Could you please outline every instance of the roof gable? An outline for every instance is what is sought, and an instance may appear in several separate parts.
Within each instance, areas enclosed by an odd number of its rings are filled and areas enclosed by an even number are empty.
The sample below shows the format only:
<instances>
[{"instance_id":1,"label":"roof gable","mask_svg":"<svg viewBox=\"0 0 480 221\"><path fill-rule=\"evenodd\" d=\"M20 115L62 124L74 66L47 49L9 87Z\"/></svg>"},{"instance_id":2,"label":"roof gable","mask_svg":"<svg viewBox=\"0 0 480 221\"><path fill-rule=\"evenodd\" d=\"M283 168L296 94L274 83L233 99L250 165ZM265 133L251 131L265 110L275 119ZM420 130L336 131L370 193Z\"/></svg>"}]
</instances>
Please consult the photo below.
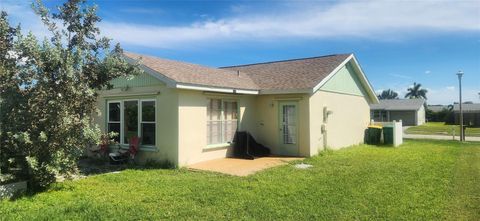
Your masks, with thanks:
<instances>
[{"instance_id":1,"label":"roof gable","mask_svg":"<svg viewBox=\"0 0 480 221\"><path fill-rule=\"evenodd\" d=\"M355 72L350 62L340 68L340 70L331 77L325 84L320 87L320 90L334 92L354 95L363 96L368 96L358 76Z\"/></svg>"},{"instance_id":2,"label":"roof gable","mask_svg":"<svg viewBox=\"0 0 480 221\"><path fill-rule=\"evenodd\" d=\"M131 78L126 77L122 77L116 78L110 81L110 82L113 86L113 88L137 87L151 86L158 85L165 85L165 83L147 73L142 73L142 74L135 76Z\"/></svg>"}]
</instances>

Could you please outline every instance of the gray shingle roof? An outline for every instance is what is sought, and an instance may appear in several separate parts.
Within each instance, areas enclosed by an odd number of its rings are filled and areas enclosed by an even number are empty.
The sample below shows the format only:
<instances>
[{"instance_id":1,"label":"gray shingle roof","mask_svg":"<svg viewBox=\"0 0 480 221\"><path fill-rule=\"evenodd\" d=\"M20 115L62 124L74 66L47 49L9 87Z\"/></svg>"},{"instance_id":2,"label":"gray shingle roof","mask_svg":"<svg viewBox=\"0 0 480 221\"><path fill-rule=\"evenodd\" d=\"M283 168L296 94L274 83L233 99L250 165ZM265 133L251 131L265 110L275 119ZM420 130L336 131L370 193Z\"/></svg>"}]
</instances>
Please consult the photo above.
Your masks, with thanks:
<instances>
[{"instance_id":1,"label":"gray shingle roof","mask_svg":"<svg viewBox=\"0 0 480 221\"><path fill-rule=\"evenodd\" d=\"M428 109L434 112L439 112L443 110L444 109L448 109L448 106L446 105L428 105L428 107L427 105Z\"/></svg>"},{"instance_id":2,"label":"gray shingle roof","mask_svg":"<svg viewBox=\"0 0 480 221\"><path fill-rule=\"evenodd\" d=\"M462 112L469 113L467 112L480 113L480 103L476 103L472 104L462 104ZM454 112L459 112L459 104L454 104Z\"/></svg>"},{"instance_id":3,"label":"gray shingle roof","mask_svg":"<svg viewBox=\"0 0 480 221\"><path fill-rule=\"evenodd\" d=\"M263 90L274 90L297 89L307 89L315 87L319 83L333 71L337 67L352 54L339 54L337 55L332 55L317 57L280 61L252 64L224 67L221 69L244 72Z\"/></svg>"},{"instance_id":4,"label":"gray shingle roof","mask_svg":"<svg viewBox=\"0 0 480 221\"><path fill-rule=\"evenodd\" d=\"M124 52L125 56L132 59L141 59L141 64L159 73L170 80L178 83L227 88L258 90L266 90L275 89L279 90L298 89L312 89L333 71L337 67L348 58L352 54L344 54L280 61L235 66L219 68L213 68L200 65L170 60L128 52Z\"/></svg>"},{"instance_id":5,"label":"gray shingle roof","mask_svg":"<svg viewBox=\"0 0 480 221\"><path fill-rule=\"evenodd\" d=\"M169 79L179 83L183 83L208 86L227 88L248 89L255 90L260 89L247 74L242 73L238 74L237 72L229 70L208 67L200 65L170 60L128 52L124 52L124 55L135 60L141 59L141 64L163 75Z\"/></svg>"},{"instance_id":6,"label":"gray shingle roof","mask_svg":"<svg viewBox=\"0 0 480 221\"><path fill-rule=\"evenodd\" d=\"M370 106L371 110L418 110L424 104L425 100L421 99L391 99L387 100L380 100L378 104L371 104Z\"/></svg>"}]
</instances>

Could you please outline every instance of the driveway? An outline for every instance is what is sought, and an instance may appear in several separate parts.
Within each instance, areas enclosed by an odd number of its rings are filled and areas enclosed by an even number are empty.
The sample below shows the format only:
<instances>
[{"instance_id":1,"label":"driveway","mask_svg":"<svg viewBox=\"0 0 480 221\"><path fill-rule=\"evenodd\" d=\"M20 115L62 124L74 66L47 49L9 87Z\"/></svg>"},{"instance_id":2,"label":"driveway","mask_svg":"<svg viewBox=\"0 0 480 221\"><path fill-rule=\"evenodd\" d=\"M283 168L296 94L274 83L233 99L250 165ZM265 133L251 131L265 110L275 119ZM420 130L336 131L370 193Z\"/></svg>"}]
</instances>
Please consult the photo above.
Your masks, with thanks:
<instances>
[{"instance_id":1,"label":"driveway","mask_svg":"<svg viewBox=\"0 0 480 221\"><path fill-rule=\"evenodd\" d=\"M405 131L411 126L404 126L403 129L403 138L412 139L425 139L444 140L459 140L460 137L458 136L452 137L454 136L446 135L430 135L412 134L406 134ZM480 142L480 137L465 137L465 140L468 141L473 141Z\"/></svg>"},{"instance_id":2,"label":"driveway","mask_svg":"<svg viewBox=\"0 0 480 221\"><path fill-rule=\"evenodd\" d=\"M286 164L291 161L300 160L305 159L301 157L279 157L271 156L269 157L263 157L252 160L233 158L226 158L218 159L202 162L188 166L189 169L216 172L237 176L247 176L255 173L262 170L273 167Z\"/></svg>"}]
</instances>

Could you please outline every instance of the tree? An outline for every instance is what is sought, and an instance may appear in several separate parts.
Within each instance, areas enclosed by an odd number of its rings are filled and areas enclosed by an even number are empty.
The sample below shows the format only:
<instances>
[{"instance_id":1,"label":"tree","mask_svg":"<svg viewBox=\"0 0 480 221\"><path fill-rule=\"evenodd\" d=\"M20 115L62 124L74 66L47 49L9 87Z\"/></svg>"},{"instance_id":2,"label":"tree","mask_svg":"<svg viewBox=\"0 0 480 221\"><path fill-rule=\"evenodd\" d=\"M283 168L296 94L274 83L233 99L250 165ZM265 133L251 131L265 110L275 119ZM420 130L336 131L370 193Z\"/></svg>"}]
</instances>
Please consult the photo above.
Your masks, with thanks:
<instances>
[{"instance_id":1,"label":"tree","mask_svg":"<svg viewBox=\"0 0 480 221\"><path fill-rule=\"evenodd\" d=\"M397 93L394 91L390 89L386 89L388 90L383 90L379 96L378 94L378 98L381 100L386 99L398 99L398 93Z\"/></svg>"},{"instance_id":2,"label":"tree","mask_svg":"<svg viewBox=\"0 0 480 221\"><path fill-rule=\"evenodd\" d=\"M37 187L44 187L55 181L55 176L74 173L76 169L76 161L87 144L99 143L100 129L93 123L92 116L96 111L97 90L111 87L109 81L115 78L132 74L137 74L141 71L136 64L128 64L122 55L122 50L118 44L112 49L109 38L100 37L100 31L96 26L100 19L96 14L96 7L87 5L85 0L69 0L58 8L58 13L50 13L40 0L31 5L51 33L52 37L39 42L33 34L23 35L18 28L10 27L6 11L1 13L0 26L0 98L2 102L0 109L0 158L2 162L12 155L25 156L30 172L30 182Z\"/></svg>"},{"instance_id":3,"label":"tree","mask_svg":"<svg viewBox=\"0 0 480 221\"><path fill-rule=\"evenodd\" d=\"M405 96L405 98L411 98L409 99L418 98L422 98L426 100L427 98L426 94L427 94L428 91L425 89L421 88L421 84L416 84L418 83L414 82L414 85L411 87L407 89L407 93Z\"/></svg>"}]
</instances>

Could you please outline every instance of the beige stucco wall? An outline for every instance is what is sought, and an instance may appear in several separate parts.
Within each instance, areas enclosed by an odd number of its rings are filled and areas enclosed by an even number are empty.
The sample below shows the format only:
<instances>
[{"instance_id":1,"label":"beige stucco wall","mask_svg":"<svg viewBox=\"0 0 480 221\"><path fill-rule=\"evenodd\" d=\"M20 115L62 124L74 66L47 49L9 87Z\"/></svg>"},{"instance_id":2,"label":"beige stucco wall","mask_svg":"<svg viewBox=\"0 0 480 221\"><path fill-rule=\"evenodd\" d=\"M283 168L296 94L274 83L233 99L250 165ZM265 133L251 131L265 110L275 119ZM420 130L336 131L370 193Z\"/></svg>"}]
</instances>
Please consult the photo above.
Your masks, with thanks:
<instances>
[{"instance_id":1,"label":"beige stucco wall","mask_svg":"<svg viewBox=\"0 0 480 221\"><path fill-rule=\"evenodd\" d=\"M229 146L213 148L207 148L207 98L219 98L237 101L239 106L239 130L244 130L251 131L254 124L255 110L254 96L250 95L236 95L205 93L201 91L185 90L177 90L178 94L178 130L179 138L178 142L179 158L179 165L182 166L208 160L227 157L231 155L233 149Z\"/></svg>"},{"instance_id":2,"label":"beige stucco wall","mask_svg":"<svg viewBox=\"0 0 480 221\"><path fill-rule=\"evenodd\" d=\"M99 114L94 116L95 121L103 131L105 131L106 121L106 105L107 101L131 99L156 99L156 148L152 149L141 149L136 158L137 161L144 162L151 160L161 161L166 160L176 164L178 163L178 154L177 150L178 140L178 96L175 90L162 85L156 85L158 86L138 87L133 87L125 91L119 89L115 89L106 91L100 91L97 102Z\"/></svg>"},{"instance_id":3,"label":"beige stucco wall","mask_svg":"<svg viewBox=\"0 0 480 221\"><path fill-rule=\"evenodd\" d=\"M310 156L317 154L320 151L324 149L324 141L325 137L321 128L323 123L323 108L325 107L334 113L329 115L326 125L327 148L336 149L361 143L364 141L364 132L368 125L370 120L370 108L365 97L363 96L344 94L319 90L310 97L310 125L309 129L310 133Z\"/></svg>"},{"instance_id":4,"label":"beige stucco wall","mask_svg":"<svg viewBox=\"0 0 480 221\"><path fill-rule=\"evenodd\" d=\"M238 130L250 132L258 142L270 148L273 154L282 154L280 137L279 114L279 102L296 102L298 109L298 140L297 144L299 156L312 156L324 149L324 135L321 130L323 122L323 107L327 107L333 113L326 124L327 134L327 144L329 148L335 149L360 143L364 141L364 131L370 121L370 110L365 96L320 90L313 94L246 95L213 93L200 91L169 88L163 84L151 85L143 83L144 86L130 87L126 92L118 88L106 91L101 91L98 101L99 115L95 117L95 121L105 132L106 120L106 102L113 100L138 99L156 99L156 146L153 150L141 149L136 159L140 162L144 162L150 159L158 161L167 160L180 166L190 165L198 162L231 156L233 147L227 146L211 148L207 147L207 98L218 98L238 101L239 109L239 125Z\"/></svg>"},{"instance_id":5,"label":"beige stucco wall","mask_svg":"<svg viewBox=\"0 0 480 221\"><path fill-rule=\"evenodd\" d=\"M286 101L293 101L298 103L298 147L300 156L313 156L323 149L323 135L320 128L323 123L323 106L334 112L329 118L327 125L327 135L328 147L334 149L363 142L363 132L369 122L369 106L364 97L324 91L319 91L312 95L304 94L282 95L231 95L189 90L172 89L162 86L139 87L131 88L127 91L116 89L102 92L98 101L100 115L96 117L96 121L103 130L105 129L106 102L111 100L156 98L157 104L157 130L156 137L157 143L155 151L147 150L140 151L137 157L137 161L144 162L149 159L160 161L167 160L181 166L193 164L198 162L230 156L233 152L230 146L214 148L207 148L206 127L207 118L206 107L208 98L219 98L238 101L239 107L239 130L250 132L258 142L270 148L273 154L280 154L279 121L279 102Z\"/></svg>"},{"instance_id":6,"label":"beige stucco wall","mask_svg":"<svg viewBox=\"0 0 480 221\"><path fill-rule=\"evenodd\" d=\"M282 101L293 101L298 102L299 120L298 124L299 130L298 145L300 156L309 156L309 120L308 95L234 95L211 93L205 93L200 91L184 90L177 90L179 110L178 115L179 125L178 129L179 139L179 162L180 166L188 165L199 162L214 159L226 157L232 154L232 147L207 148L207 130L206 124L207 120L206 106L208 98L220 98L238 101L240 114L239 119L239 131L249 131L255 139L260 143L270 148L273 154L280 154L279 146L278 103Z\"/></svg>"},{"instance_id":7,"label":"beige stucco wall","mask_svg":"<svg viewBox=\"0 0 480 221\"><path fill-rule=\"evenodd\" d=\"M255 97L256 109L255 126L253 132L255 139L260 143L270 148L273 154L281 154L280 148L280 140L279 133L280 135L279 116L279 102L284 101L293 101L298 102L298 140L299 156L310 156L309 145L309 102L308 95L300 94L294 94L292 95L259 95Z\"/></svg>"}]
</instances>

